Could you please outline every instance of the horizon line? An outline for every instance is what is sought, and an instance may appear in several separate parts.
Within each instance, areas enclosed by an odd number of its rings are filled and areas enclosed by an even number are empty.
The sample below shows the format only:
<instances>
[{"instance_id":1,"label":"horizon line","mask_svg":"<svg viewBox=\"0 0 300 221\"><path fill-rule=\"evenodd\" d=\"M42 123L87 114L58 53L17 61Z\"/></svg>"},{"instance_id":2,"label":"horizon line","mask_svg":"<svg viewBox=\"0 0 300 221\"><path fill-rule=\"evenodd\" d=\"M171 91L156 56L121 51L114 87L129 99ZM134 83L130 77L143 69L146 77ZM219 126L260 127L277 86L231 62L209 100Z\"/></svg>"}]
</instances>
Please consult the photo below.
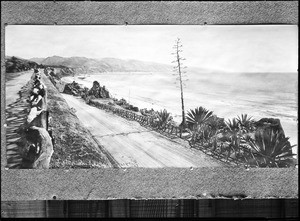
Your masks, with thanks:
<instances>
[{"instance_id":1,"label":"horizon line","mask_svg":"<svg viewBox=\"0 0 300 221\"><path fill-rule=\"evenodd\" d=\"M73 56L67 57L65 56L55 55L44 57L36 57L26 58L13 55L5 55L5 57L16 57L20 59L27 60L34 59L32 58L44 59L53 57L70 58L83 58L99 60L112 58L110 59L116 59L126 61L134 60L138 61L151 63L155 63L159 64L173 66L170 64L163 63L156 61L142 60L130 58L131 59L124 59L122 58L110 57L94 58L82 56ZM270 72L262 71L230 71L217 69L213 69L204 67L196 66L191 66L187 68L198 69L204 69L208 71L214 72L231 73L246 73L244 74L251 73L297 73L300 71L268 71Z\"/></svg>"}]
</instances>

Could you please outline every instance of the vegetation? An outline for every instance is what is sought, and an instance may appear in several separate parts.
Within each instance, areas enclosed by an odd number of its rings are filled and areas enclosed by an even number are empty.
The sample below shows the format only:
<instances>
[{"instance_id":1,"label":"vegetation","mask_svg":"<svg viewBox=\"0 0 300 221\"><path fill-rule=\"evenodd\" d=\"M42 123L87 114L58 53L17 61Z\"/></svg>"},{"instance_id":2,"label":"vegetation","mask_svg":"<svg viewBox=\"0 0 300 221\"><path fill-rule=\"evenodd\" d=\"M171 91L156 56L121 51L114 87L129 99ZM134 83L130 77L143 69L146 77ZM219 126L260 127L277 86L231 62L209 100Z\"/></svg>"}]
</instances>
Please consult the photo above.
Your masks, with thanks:
<instances>
[{"instance_id":1,"label":"vegetation","mask_svg":"<svg viewBox=\"0 0 300 221\"><path fill-rule=\"evenodd\" d=\"M213 123L210 120L213 114L213 112L206 109L202 107L200 107L193 110L189 110L191 111L187 113L186 119L187 125L187 129L190 134L190 142L194 144L197 140L201 140L202 145L204 141L208 141L212 135L211 131L212 132L211 128L212 128L208 122Z\"/></svg>"},{"instance_id":2,"label":"vegetation","mask_svg":"<svg viewBox=\"0 0 300 221\"><path fill-rule=\"evenodd\" d=\"M14 73L29 70L34 68L38 68L42 67L35 62L34 62L27 60L15 57L16 56L11 56L13 57L6 57L5 60L6 73Z\"/></svg>"},{"instance_id":3,"label":"vegetation","mask_svg":"<svg viewBox=\"0 0 300 221\"><path fill-rule=\"evenodd\" d=\"M116 104L124 108L124 109L131 110L137 112L139 111L139 108L130 104L123 98L119 100L115 98L114 100L115 104Z\"/></svg>"},{"instance_id":4,"label":"vegetation","mask_svg":"<svg viewBox=\"0 0 300 221\"><path fill-rule=\"evenodd\" d=\"M163 110L162 110L159 112L157 112L157 120L158 118L157 124L158 128L161 128L168 124L172 122L173 118L172 119L171 113L167 112L167 110L165 109Z\"/></svg>"},{"instance_id":5,"label":"vegetation","mask_svg":"<svg viewBox=\"0 0 300 221\"><path fill-rule=\"evenodd\" d=\"M291 145L287 138L282 136L279 131L269 128L269 129L257 131L255 134L255 140L248 142L253 151L257 156L260 167L287 167L292 163L292 158L295 154L292 153L292 149L295 145L291 146Z\"/></svg>"},{"instance_id":6,"label":"vegetation","mask_svg":"<svg viewBox=\"0 0 300 221\"><path fill-rule=\"evenodd\" d=\"M185 133L184 138L188 140L191 147L196 148L212 156L224 161L238 165L244 165L248 167L290 167L297 164L297 160L293 158L292 148L295 147L290 144L288 137L285 137L284 132L281 126L279 119L267 118L263 118L256 122L250 115L242 114L232 119L225 120L213 114L213 112L202 107L198 107L193 110L188 111L185 117L186 121L185 129L183 132L181 127L175 126L172 116L166 109L159 111L140 109L141 114L153 120L150 125L155 129L162 131L170 131L180 137ZM109 105L118 105L126 109L137 111L139 110L131 105L124 99L112 99ZM88 102L92 97L88 95L89 89L85 87L80 95ZM174 126L178 130L173 130Z\"/></svg>"},{"instance_id":7,"label":"vegetation","mask_svg":"<svg viewBox=\"0 0 300 221\"><path fill-rule=\"evenodd\" d=\"M247 132L252 132L254 129L254 120L253 122L252 117L248 117L247 114L242 114L240 118L240 116L237 117L237 122L239 126L239 129L244 132L246 133Z\"/></svg>"},{"instance_id":8,"label":"vegetation","mask_svg":"<svg viewBox=\"0 0 300 221\"><path fill-rule=\"evenodd\" d=\"M226 161L247 166L262 167L289 167L295 165L296 161L293 157L292 148L296 145L290 146L289 138L284 136L284 132L280 129L281 125L275 126L258 126L254 120L246 114L242 114L236 118L230 119L224 122L222 118L219 118L210 111L202 107L199 107L194 110L190 110L187 115L187 121L189 136L188 135L190 146L203 150L208 151L213 155Z\"/></svg>"},{"instance_id":9,"label":"vegetation","mask_svg":"<svg viewBox=\"0 0 300 221\"><path fill-rule=\"evenodd\" d=\"M210 119L212 116L213 112L206 109L202 107L198 107L200 108L195 108L195 110L189 110L191 111L187 113L187 117L186 118L188 128L194 130L200 130L202 126L206 124Z\"/></svg>"}]
</instances>

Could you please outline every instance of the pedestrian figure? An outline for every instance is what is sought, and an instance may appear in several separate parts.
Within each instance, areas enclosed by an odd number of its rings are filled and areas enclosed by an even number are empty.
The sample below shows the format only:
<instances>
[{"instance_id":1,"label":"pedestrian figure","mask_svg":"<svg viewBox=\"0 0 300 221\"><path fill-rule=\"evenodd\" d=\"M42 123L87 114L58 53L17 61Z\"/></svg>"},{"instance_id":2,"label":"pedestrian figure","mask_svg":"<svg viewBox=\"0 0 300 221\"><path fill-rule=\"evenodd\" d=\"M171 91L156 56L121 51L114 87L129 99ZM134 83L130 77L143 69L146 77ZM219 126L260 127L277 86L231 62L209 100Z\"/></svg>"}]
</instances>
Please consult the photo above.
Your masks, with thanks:
<instances>
[{"instance_id":1,"label":"pedestrian figure","mask_svg":"<svg viewBox=\"0 0 300 221\"><path fill-rule=\"evenodd\" d=\"M43 82L39 79L41 78L39 78L35 80L33 86L35 88L37 88L41 90L42 89L44 89L45 91L46 87L44 83L41 83Z\"/></svg>"},{"instance_id":2,"label":"pedestrian figure","mask_svg":"<svg viewBox=\"0 0 300 221\"><path fill-rule=\"evenodd\" d=\"M30 147L28 154L27 158L31 161L31 167L35 169L48 169L53 152L53 147L52 140L47 130L43 128L34 126L31 126L26 132L26 138Z\"/></svg>"},{"instance_id":3,"label":"pedestrian figure","mask_svg":"<svg viewBox=\"0 0 300 221\"><path fill-rule=\"evenodd\" d=\"M45 90L44 88L40 89L38 88L34 88L32 92L32 94L29 100L31 103L31 109L29 115L28 113L27 123L30 123L43 111L44 99L43 99L45 95Z\"/></svg>"},{"instance_id":4,"label":"pedestrian figure","mask_svg":"<svg viewBox=\"0 0 300 221\"><path fill-rule=\"evenodd\" d=\"M35 80L38 75L40 75L39 70L38 69L34 69L34 73L31 78L33 80Z\"/></svg>"}]
</instances>

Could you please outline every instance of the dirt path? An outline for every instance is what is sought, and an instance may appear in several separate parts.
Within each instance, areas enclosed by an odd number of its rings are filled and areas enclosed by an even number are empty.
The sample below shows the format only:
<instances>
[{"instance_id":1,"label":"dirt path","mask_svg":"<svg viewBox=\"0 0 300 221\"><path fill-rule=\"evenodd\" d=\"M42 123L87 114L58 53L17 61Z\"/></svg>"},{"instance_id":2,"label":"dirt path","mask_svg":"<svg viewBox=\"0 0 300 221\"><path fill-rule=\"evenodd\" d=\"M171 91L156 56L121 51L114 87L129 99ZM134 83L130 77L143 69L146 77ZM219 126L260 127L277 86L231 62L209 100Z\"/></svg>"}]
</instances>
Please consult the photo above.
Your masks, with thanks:
<instances>
[{"instance_id":1,"label":"dirt path","mask_svg":"<svg viewBox=\"0 0 300 221\"><path fill-rule=\"evenodd\" d=\"M76 108L76 114L80 120L91 132L94 136L109 152L115 159L121 167L211 167L224 166L217 161L194 149L190 149L188 143L183 141L180 139L170 139L165 137L154 131L151 131L143 127L137 122L128 120L113 114L88 105L80 98L64 94L63 95L70 107Z\"/></svg>"},{"instance_id":2,"label":"dirt path","mask_svg":"<svg viewBox=\"0 0 300 221\"><path fill-rule=\"evenodd\" d=\"M27 94L30 89L30 85L28 83L32 75L33 71L29 71L20 73L15 77L11 79L6 82L6 125L7 123L6 132L6 140L7 168L20 168L22 159L19 153L18 141L20 138L18 131L19 127L23 124L26 119L29 110L28 109L29 104L26 101Z\"/></svg>"},{"instance_id":3,"label":"dirt path","mask_svg":"<svg viewBox=\"0 0 300 221\"><path fill-rule=\"evenodd\" d=\"M19 94L18 93L25 84L30 80L33 73L33 72L31 69L30 71L26 71L17 73L10 74L16 76L11 78L5 83L6 89L6 94L5 98L6 102L6 107L10 104L14 102L19 98Z\"/></svg>"}]
</instances>

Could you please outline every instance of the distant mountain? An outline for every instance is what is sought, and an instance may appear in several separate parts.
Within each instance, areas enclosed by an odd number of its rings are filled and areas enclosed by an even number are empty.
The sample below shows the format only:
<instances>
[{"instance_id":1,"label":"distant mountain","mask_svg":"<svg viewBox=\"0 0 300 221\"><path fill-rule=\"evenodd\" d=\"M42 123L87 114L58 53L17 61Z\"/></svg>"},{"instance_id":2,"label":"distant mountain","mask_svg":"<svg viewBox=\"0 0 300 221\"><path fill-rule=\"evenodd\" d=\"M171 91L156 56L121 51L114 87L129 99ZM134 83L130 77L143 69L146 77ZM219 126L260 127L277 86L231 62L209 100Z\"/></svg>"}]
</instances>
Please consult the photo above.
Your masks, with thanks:
<instances>
[{"instance_id":1,"label":"distant mountain","mask_svg":"<svg viewBox=\"0 0 300 221\"><path fill-rule=\"evenodd\" d=\"M7 56L6 55L5 60L6 73L12 73L19 72L32 69L33 68L39 67L39 64L33 61L28 60L24 59L14 56Z\"/></svg>"},{"instance_id":2,"label":"distant mountain","mask_svg":"<svg viewBox=\"0 0 300 221\"><path fill-rule=\"evenodd\" d=\"M69 57L51 56L53 57L41 58L35 58L29 59L44 65L55 66L63 66L75 69L77 73L78 72L87 72L91 73L104 72L164 72L168 71L168 72L172 70L172 66L158 63L151 62L147 62L136 60L125 60L113 58L94 59L90 58L82 57Z\"/></svg>"}]
</instances>

